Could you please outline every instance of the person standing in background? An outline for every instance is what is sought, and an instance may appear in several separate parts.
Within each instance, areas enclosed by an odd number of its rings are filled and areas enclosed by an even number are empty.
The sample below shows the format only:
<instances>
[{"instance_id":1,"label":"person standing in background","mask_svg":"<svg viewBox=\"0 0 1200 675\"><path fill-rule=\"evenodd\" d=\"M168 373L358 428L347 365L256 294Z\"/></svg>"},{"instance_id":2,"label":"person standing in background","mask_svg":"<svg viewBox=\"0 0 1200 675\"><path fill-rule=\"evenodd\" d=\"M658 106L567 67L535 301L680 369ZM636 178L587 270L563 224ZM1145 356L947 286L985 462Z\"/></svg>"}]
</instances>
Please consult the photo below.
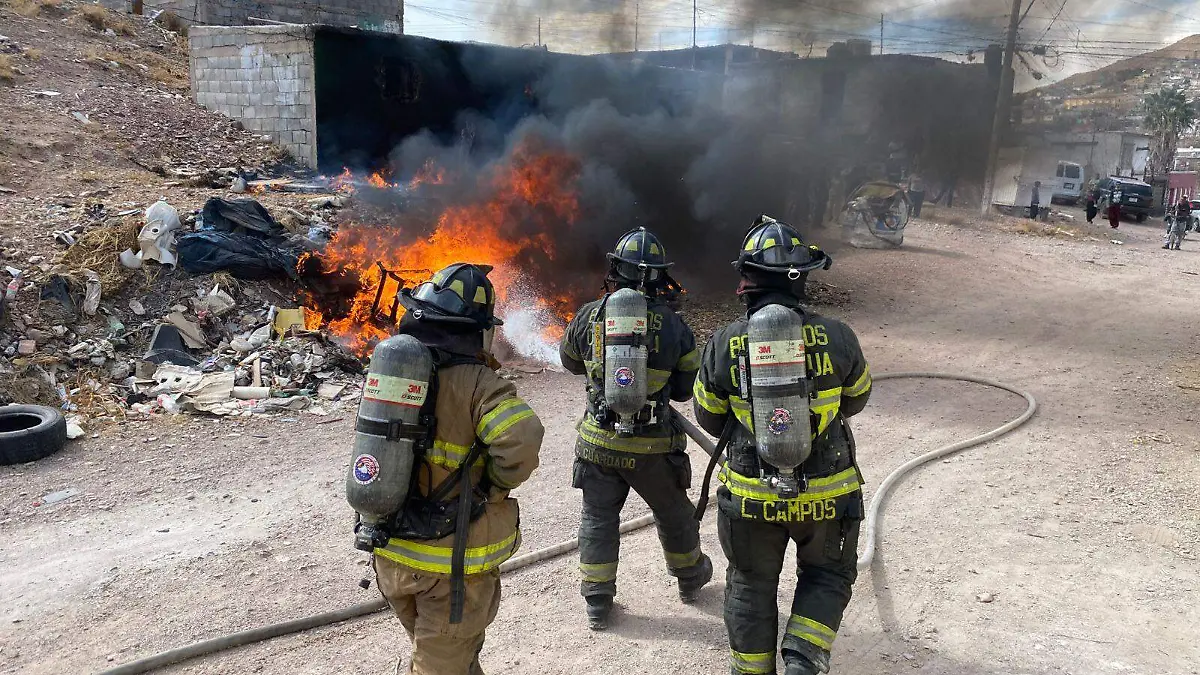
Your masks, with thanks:
<instances>
[{"instance_id":1,"label":"person standing in background","mask_svg":"<svg viewBox=\"0 0 1200 675\"><path fill-rule=\"evenodd\" d=\"M919 174L913 173L910 178L908 193L909 198L912 205L912 217L916 219L920 217L925 195L925 187L924 182Z\"/></svg>"},{"instance_id":2,"label":"person standing in background","mask_svg":"<svg viewBox=\"0 0 1200 675\"><path fill-rule=\"evenodd\" d=\"M1107 215L1111 229L1118 229L1121 216L1121 200L1122 194L1115 185L1111 188L1108 198Z\"/></svg>"},{"instance_id":3,"label":"person standing in background","mask_svg":"<svg viewBox=\"0 0 1200 675\"><path fill-rule=\"evenodd\" d=\"M1029 213L1029 219L1037 219L1040 211L1040 193L1041 181L1035 181L1032 190L1031 203Z\"/></svg>"},{"instance_id":4,"label":"person standing in background","mask_svg":"<svg viewBox=\"0 0 1200 675\"><path fill-rule=\"evenodd\" d=\"M1086 208L1086 216L1088 224L1092 224L1098 212L1097 203L1097 199L1094 191L1089 190L1087 195Z\"/></svg>"}]
</instances>

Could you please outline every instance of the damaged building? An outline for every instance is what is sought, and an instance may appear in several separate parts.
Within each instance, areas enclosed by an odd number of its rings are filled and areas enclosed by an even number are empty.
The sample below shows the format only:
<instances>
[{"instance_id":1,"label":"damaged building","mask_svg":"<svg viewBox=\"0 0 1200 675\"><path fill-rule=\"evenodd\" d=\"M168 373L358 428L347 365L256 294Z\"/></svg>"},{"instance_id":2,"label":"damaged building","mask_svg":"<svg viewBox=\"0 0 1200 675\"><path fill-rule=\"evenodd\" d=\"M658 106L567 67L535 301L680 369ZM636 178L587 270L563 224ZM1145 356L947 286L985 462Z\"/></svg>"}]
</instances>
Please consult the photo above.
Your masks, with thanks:
<instances>
[{"instance_id":1,"label":"damaged building","mask_svg":"<svg viewBox=\"0 0 1200 675\"><path fill-rule=\"evenodd\" d=\"M488 127L513 128L521 119L536 115L551 117L602 99L625 116L654 115L693 119L702 109L711 119L694 127L711 129L714 113L728 131L686 144L697 158L719 151L726 173L742 175L742 181L726 181L717 168L681 166L686 181L718 186L695 196L691 216L700 224L722 218L744 218L743 209L720 209L735 198L802 224L820 224L837 216L847 191L863 181L889 177L899 160L898 181L916 170L940 191L981 181L999 74L999 57L990 49L984 63L966 64L908 55L871 56L861 45L835 45L823 59L738 46L591 56L552 53L542 48L514 48L444 41L327 25L194 26L190 34L192 89L196 102L239 120L250 130L270 135L305 163L325 173L383 167L402 140L423 131L446 138L474 136L473 119Z\"/></svg>"}]
</instances>

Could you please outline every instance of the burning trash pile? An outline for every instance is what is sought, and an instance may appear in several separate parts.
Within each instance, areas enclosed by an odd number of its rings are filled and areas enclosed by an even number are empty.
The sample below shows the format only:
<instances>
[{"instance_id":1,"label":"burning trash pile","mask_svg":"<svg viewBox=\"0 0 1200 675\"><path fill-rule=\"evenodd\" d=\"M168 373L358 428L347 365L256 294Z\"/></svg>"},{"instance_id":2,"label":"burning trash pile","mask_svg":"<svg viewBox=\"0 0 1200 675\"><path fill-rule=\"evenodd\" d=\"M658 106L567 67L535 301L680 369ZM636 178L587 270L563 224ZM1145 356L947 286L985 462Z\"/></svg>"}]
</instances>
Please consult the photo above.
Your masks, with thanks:
<instances>
[{"instance_id":1,"label":"burning trash pile","mask_svg":"<svg viewBox=\"0 0 1200 675\"><path fill-rule=\"evenodd\" d=\"M134 417L187 413L230 416L276 413L327 413L358 401L364 359L377 342L391 334L403 313L396 296L446 265L462 261L492 265L499 309L506 321L499 338L512 352L498 355L546 365L557 363L557 343L573 308L583 299L577 277L540 273L562 263L554 242L567 241L581 211L575 187L581 164L568 154L528 140L515 146L505 157L466 177L428 164L407 182L396 183L379 173L361 180L344 175L328 182L325 196L291 195L295 206L267 208L252 198L211 198L199 209L182 215L165 201L90 224L59 244L67 247L55 264L36 259L31 270L11 268L2 320L8 329L0 342L0 401L53 405L72 415L73 429Z\"/></svg>"},{"instance_id":2,"label":"burning trash pile","mask_svg":"<svg viewBox=\"0 0 1200 675\"><path fill-rule=\"evenodd\" d=\"M355 353L366 353L404 313L396 299L400 289L421 282L437 270L459 261L490 265L495 269L489 276L497 290L498 312L507 320L499 335L517 356L545 362L556 362L557 342L581 293L579 285L566 285L538 272L557 264L555 243L579 218L579 201L574 187L581 165L570 155L528 139L515 147L508 157L467 180L427 164L408 184L394 184L378 173L367 178L368 186L396 191L406 200L419 202L399 211L369 210L372 219L344 223L324 250L308 255L301 263L302 274L340 280L326 292L316 287L307 298L324 315L327 331L343 340ZM345 175L338 180L342 190L356 189ZM437 194L456 194L451 204L441 204ZM432 192L432 206L421 196Z\"/></svg>"}]
</instances>

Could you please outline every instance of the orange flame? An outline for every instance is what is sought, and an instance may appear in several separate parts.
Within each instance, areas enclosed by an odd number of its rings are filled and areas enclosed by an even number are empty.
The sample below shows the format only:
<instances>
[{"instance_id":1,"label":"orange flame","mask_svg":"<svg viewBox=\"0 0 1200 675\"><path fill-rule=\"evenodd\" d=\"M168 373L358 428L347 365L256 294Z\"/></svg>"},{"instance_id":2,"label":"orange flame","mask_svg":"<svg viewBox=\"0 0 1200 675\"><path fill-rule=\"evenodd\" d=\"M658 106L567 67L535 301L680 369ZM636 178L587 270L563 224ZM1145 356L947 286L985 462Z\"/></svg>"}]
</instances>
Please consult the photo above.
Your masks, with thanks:
<instances>
[{"instance_id":1,"label":"orange flame","mask_svg":"<svg viewBox=\"0 0 1200 675\"><path fill-rule=\"evenodd\" d=\"M344 224L319 258L323 271L358 280L358 289L347 309L338 314L326 310L328 331L343 338L350 348L363 355L377 342L390 334L373 321L372 311L378 297L378 308L390 313L400 286L382 273L376 261L397 274L410 287L430 277L432 273L456 262L492 265L489 277L496 289L498 305L502 308L527 289L538 297L521 297L522 307L560 318L572 309L573 293L548 293L546 288L517 288L530 285L530 272L555 257L550 231L570 226L576 220L579 206L574 184L581 166L574 156L527 141L515 148L507 163L494 166L477 181L474 198L444 208L427 234L414 233L409 227L373 227L356 223ZM439 183L449 180L445 172L429 161L408 186L414 188L423 183ZM556 340L562 338L562 324L545 327L543 337ZM373 174L367 182L388 184L383 174ZM348 171L338 178L348 185Z\"/></svg>"}]
</instances>

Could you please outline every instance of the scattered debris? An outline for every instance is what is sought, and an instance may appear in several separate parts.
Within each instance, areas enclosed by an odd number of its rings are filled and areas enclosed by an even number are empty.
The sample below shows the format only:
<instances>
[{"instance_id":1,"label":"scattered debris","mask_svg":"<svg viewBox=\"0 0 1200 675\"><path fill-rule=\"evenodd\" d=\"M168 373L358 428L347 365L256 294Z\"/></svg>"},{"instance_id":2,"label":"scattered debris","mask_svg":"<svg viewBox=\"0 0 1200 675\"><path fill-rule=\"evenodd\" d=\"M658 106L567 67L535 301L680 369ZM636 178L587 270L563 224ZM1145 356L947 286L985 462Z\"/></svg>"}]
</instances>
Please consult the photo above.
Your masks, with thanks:
<instances>
[{"instance_id":1,"label":"scattered debris","mask_svg":"<svg viewBox=\"0 0 1200 675\"><path fill-rule=\"evenodd\" d=\"M153 260L165 265L175 266L176 262L175 247L175 232L182 227L178 212L166 202L160 200L146 210L146 224L137 237L140 248L138 255L139 261Z\"/></svg>"},{"instance_id":2,"label":"scattered debris","mask_svg":"<svg viewBox=\"0 0 1200 675\"><path fill-rule=\"evenodd\" d=\"M176 328L185 345L192 349L204 349L209 346L203 332L197 324L188 320L181 312L175 311L163 318L165 321Z\"/></svg>"},{"instance_id":3,"label":"scattered debris","mask_svg":"<svg viewBox=\"0 0 1200 675\"><path fill-rule=\"evenodd\" d=\"M988 604L995 602L996 598L995 594L989 593L981 593L976 595L976 600L981 603Z\"/></svg>"},{"instance_id":4,"label":"scattered debris","mask_svg":"<svg viewBox=\"0 0 1200 675\"><path fill-rule=\"evenodd\" d=\"M78 494L78 491L72 488L68 488L63 490L57 491L43 496L40 500L43 505L49 505L64 501ZM69 429L68 431L68 438L71 438Z\"/></svg>"}]
</instances>

